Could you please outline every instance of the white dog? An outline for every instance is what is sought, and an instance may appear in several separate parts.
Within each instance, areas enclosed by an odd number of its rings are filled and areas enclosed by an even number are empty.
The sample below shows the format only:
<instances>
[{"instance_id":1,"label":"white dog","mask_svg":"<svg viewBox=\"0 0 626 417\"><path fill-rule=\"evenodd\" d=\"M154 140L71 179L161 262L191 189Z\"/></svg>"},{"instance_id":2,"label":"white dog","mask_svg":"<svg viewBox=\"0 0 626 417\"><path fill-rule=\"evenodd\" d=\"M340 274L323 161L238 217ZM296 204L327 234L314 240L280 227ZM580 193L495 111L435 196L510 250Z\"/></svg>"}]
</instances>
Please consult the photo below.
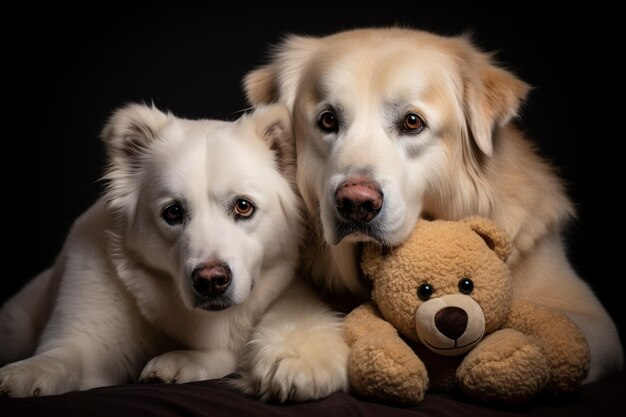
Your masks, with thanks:
<instances>
[{"instance_id":1,"label":"white dog","mask_svg":"<svg viewBox=\"0 0 626 417\"><path fill-rule=\"evenodd\" d=\"M295 191L292 131L289 113L284 106L267 106L234 122L210 120L188 121L143 105L131 104L115 112L102 134L108 154L107 189L102 198L77 220L56 262L5 304L0 312L0 363L11 363L0 369L0 392L16 397L54 394L134 381L181 383L220 377L239 371L237 385L262 398L281 401L313 400L346 388L346 357L340 320L301 283L292 279L296 273L302 229L299 197Z\"/></svg>"},{"instance_id":2,"label":"white dog","mask_svg":"<svg viewBox=\"0 0 626 417\"><path fill-rule=\"evenodd\" d=\"M519 131L510 124L529 87L509 72L495 65L489 55L478 50L464 37L444 37L417 30L397 28L350 30L325 37L290 36L277 47L270 63L248 74L244 83L249 101L254 105L277 101L286 103L293 113L297 156L297 182L317 238L312 238L306 257L309 272L318 283L330 289L368 296L357 262L359 242L375 240L383 245L395 245L405 241L419 216L456 220L469 215L481 215L493 219L511 237L515 251L509 262L515 278L515 296L565 311L583 330L591 347L592 361L588 382L623 368L623 352L614 322L586 283L577 276L566 257L560 232L574 210L561 182Z\"/></svg>"}]
</instances>

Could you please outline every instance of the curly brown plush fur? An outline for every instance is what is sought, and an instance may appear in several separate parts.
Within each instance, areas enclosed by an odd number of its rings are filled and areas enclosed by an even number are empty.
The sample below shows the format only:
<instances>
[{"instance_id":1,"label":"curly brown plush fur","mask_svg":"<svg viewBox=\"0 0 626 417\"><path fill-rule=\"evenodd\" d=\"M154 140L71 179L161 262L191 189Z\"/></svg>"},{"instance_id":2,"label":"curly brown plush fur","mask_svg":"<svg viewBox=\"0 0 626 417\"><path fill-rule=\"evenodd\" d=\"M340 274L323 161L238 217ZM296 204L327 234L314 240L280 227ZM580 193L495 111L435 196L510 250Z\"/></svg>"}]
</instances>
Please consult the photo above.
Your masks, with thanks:
<instances>
[{"instance_id":1,"label":"curly brown plush fur","mask_svg":"<svg viewBox=\"0 0 626 417\"><path fill-rule=\"evenodd\" d=\"M403 404L419 403L427 390L449 390L456 386L471 398L498 403L519 403L529 401L542 392L557 393L574 390L583 380L589 371L590 355L587 341L578 327L562 313L525 301L513 301L511 278L506 262L510 252L510 244L504 233L488 220L480 217L471 217L461 221L419 221L411 238L401 246L388 250L372 245L365 248L362 260L363 271L373 282L372 301L352 311L345 320L346 337L351 349L348 366L352 390L360 396L374 400Z\"/></svg>"}]
</instances>

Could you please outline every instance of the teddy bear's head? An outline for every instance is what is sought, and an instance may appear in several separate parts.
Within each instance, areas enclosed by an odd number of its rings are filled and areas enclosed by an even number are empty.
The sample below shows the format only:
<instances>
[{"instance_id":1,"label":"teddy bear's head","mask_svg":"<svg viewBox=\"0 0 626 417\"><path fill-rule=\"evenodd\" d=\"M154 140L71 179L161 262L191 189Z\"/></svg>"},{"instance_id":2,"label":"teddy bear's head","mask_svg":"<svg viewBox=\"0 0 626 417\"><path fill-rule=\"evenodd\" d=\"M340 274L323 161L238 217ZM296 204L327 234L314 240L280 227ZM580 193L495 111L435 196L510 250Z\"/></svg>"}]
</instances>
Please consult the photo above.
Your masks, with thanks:
<instances>
[{"instance_id":1,"label":"teddy bear's head","mask_svg":"<svg viewBox=\"0 0 626 417\"><path fill-rule=\"evenodd\" d=\"M371 244L365 245L361 264L364 272L373 282L372 297L384 318L393 325L405 337L422 343L431 350L442 355L455 356L467 352L481 340L483 336L498 329L506 318L510 308L512 297L512 288L510 272L505 262L510 253L510 243L504 233L488 220L481 217L471 217L461 221L419 220L412 235L403 245L390 249Z\"/></svg>"}]
</instances>

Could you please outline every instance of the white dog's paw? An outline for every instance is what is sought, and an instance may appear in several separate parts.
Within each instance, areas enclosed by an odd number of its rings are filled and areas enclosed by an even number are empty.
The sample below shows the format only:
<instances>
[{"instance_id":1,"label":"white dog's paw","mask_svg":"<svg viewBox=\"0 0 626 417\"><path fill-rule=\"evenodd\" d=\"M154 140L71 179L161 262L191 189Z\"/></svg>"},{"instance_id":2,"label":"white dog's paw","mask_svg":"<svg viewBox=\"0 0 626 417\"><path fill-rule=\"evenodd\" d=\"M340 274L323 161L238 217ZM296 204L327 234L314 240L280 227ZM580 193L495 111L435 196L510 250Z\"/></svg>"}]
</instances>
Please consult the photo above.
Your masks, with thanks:
<instances>
[{"instance_id":1,"label":"white dog's paw","mask_svg":"<svg viewBox=\"0 0 626 417\"><path fill-rule=\"evenodd\" d=\"M67 365L57 359L40 355L7 365L0 369L0 395L4 395L14 397L23 397L53 395L59 394L78 389L78 372L73 372L69 370Z\"/></svg>"},{"instance_id":2,"label":"white dog's paw","mask_svg":"<svg viewBox=\"0 0 626 417\"><path fill-rule=\"evenodd\" d=\"M143 370L140 377L140 382L157 383L184 383L209 379L220 378L234 371L236 361L233 353L222 351L209 352L197 351L178 350L165 353L150 360Z\"/></svg>"},{"instance_id":3,"label":"white dog's paw","mask_svg":"<svg viewBox=\"0 0 626 417\"><path fill-rule=\"evenodd\" d=\"M258 397L263 401L293 402L310 401L324 398L335 392L346 391L348 386L347 369L347 358L349 350L341 334L322 332L300 333L296 331L275 344L265 345L257 339L251 343L244 368L232 383L247 394Z\"/></svg>"}]
</instances>

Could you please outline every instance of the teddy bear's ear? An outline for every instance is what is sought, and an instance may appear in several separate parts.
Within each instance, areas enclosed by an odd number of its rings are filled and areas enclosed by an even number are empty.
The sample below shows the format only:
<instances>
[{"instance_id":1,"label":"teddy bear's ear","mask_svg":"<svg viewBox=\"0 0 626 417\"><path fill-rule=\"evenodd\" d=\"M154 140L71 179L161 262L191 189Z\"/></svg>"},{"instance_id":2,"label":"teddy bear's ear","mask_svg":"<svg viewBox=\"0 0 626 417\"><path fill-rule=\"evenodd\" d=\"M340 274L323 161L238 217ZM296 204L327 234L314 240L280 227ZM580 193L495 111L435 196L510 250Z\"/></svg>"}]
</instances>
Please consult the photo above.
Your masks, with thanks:
<instances>
[{"instance_id":1,"label":"teddy bear's ear","mask_svg":"<svg viewBox=\"0 0 626 417\"><path fill-rule=\"evenodd\" d=\"M463 222L467 223L474 232L475 232L484 240L488 247L494 251L501 260L506 261L511 253L511 244L506 234L497 226L491 221L483 217L476 216L472 216L463 220Z\"/></svg>"},{"instance_id":2,"label":"teddy bear's ear","mask_svg":"<svg viewBox=\"0 0 626 417\"><path fill-rule=\"evenodd\" d=\"M389 249L377 244L373 243L367 243L363 245L363 252L361 258L361 267L363 272L368 279L372 279L373 277L377 276L384 257L388 253Z\"/></svg>"}]
</instances>

